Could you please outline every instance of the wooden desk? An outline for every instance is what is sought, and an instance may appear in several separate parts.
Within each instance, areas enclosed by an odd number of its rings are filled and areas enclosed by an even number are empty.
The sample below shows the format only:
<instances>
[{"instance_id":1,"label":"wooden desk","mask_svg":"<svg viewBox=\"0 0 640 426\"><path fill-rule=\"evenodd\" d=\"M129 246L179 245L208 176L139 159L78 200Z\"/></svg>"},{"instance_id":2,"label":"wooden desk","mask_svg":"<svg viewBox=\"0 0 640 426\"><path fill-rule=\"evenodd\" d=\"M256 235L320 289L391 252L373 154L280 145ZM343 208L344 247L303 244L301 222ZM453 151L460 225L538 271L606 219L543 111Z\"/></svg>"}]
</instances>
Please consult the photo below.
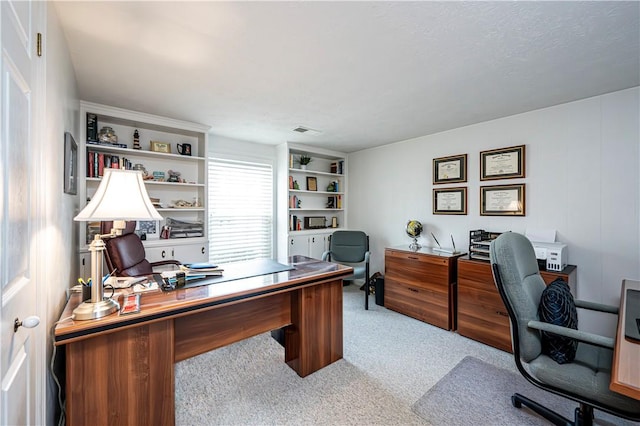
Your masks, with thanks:
<instances>
[{"instance_id":1,"label":"wooden desk","mask_svg":"<svg viewBox=\"0 0 640 426\"><path fill-rule=\"evenodd\" d=\"M626 313L625 309L626 289L633 289L640 290L640 282L632 280L623 280L620 301L620 306L614 351L614 354L610 387L612 391L626 395L635 399L640 400L640 344L629 341L625 337L625 317Z\"/></svg>"},{"instance_id":2,"label":"wooden desk","mask_svg":"<svg viewBox=\"0 0 640 426\"><path fill-rule=\"evenodd\" d=\"M167 292L155 291L141 295L141 313L122 316L118 313L96 320L80 321L66 320L55 327L55 345L65 345L66 367L66 403L67 425L98 424L174 425L174 363L228 344L275 329L285 327L285 362L303 378L343 357L342 277L352 273L352 268L293 255L288 261L296 268L290 271ZM80 301L80 295L73 295L60 318L68 318Z\"/></svg>"}]
</instances>

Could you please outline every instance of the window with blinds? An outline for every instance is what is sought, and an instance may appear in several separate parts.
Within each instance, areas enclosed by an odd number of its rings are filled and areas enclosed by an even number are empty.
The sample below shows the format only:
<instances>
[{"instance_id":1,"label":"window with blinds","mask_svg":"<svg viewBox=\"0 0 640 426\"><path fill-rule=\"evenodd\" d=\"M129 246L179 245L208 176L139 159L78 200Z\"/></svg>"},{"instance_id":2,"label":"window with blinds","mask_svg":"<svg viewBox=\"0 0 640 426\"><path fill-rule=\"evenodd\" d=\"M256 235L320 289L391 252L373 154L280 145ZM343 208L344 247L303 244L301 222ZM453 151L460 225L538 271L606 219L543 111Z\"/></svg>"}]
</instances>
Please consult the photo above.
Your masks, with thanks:
<instances>
[{"instance_id":1,"label":"window with blinds","mask_svg":"<svg viewBox=\"0 0 640 426\"><path fill-rule=\"evenodd\" d=\"M273 210L273 174L272 165L210 158L208 164L209 192L208 196L209 216L208 224L209 234L209 255L210 261L218 264L258 258L272 258Z\"/></svg>"}]
</instances>

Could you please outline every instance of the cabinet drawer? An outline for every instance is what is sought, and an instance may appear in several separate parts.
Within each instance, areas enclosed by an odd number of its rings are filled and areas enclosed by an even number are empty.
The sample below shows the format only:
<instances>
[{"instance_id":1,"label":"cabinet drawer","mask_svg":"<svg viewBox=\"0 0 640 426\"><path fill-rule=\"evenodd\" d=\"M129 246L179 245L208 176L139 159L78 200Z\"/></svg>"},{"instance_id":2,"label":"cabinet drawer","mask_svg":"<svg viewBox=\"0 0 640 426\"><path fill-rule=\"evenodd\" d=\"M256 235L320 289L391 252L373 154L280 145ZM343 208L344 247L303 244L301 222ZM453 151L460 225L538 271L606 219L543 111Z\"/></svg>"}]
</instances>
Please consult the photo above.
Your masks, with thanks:
<instances>
[{"instance_id":1,"label":"cabinet drawer","mask_svg":"<svg viewBox=\"0 0 640 426\"><path fill-rule=\"evenodd\" d=\"M447 293L449 286L450 267L448 259L442 259L435 257L387 250L385 254L385 277L408 283L414 286L429 289L434 289L438 288Z\"/></svg>"},{"instance_id":2,"label":"cabinet drawer","mask_svg":"<svg viewBox=\"0 0 640 426\"><path fill-rule=\"evenodd\" d=\"M449 312L449 295L448 291L440 291L426 288L414 285L405 281L398 281L385 275L385 291L384 297L385 307L390 309L448 330L451 328Z\"/></svg>"},{"instance_id":3,"label":"cabinet drawer","mask_svg":"<svg viewBox=\"0 0 640 426\"><path fill-rule=\"evenodd\" d=\"M474 281L460 280L458 284L457 325L457 330L459 334L506 351L511 352L510 323L506 309L496 290L486 291L477 288Z\"/></svg>"}]
</instances>

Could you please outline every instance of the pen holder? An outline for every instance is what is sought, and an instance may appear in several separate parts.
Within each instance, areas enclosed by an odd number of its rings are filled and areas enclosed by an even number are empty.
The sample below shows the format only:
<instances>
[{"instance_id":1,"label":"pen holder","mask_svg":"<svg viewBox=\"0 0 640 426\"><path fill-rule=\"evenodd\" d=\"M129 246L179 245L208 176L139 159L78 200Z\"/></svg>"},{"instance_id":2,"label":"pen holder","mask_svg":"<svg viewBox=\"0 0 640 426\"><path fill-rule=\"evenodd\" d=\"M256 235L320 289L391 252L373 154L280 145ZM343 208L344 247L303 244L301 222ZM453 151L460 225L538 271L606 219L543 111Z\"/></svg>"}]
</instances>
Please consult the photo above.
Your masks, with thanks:
<instances>
[{"instance_id":1,"label":"pen holder","mask_svg":"<svg viewBox=\"0 0 640 426\"><path fill-rule=\"evenodd\" d=\"M82 302L89 300L91 297L91 287L86 285L83 285L81 286L82 290Z\"/></svg>"}]
</instances>

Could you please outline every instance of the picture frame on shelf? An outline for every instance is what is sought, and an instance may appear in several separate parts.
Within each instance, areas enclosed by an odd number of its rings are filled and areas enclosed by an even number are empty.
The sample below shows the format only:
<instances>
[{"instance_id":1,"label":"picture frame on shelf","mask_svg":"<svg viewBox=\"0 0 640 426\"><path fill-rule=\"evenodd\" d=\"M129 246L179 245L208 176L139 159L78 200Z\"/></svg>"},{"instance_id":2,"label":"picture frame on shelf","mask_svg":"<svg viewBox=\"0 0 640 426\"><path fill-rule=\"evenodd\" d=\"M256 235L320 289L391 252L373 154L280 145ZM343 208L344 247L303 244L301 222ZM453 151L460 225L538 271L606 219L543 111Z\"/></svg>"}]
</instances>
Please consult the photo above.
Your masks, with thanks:
<instances>
[{"instance_id":1,"label":"picture frame on shelf","mask_svg":"<svg viewBox=\"0 0 640 426\"><path fill-rule=\"evenodd\" d=\"M167 142L155 141L150 141L150 151L162 153L171 153L171 144Z\"/></svg>"},{"instance_id":2,"label":"picture frame on shelf","mask_svg":"<svg viewBox=\"0 0 640 426\"><path fill-rule=\"evenodd\" d=\"M467 187L456 187L454 188L433 189L433 215L467 215Z\"/></svg>"},{"instance_id":3,"label":"picture frame on shelf","mask_svg":"<svg viewBox=\"0 0 640 426\"><path fill-rule=\"evenodd\" d=\"M310 191L317 191L317 178L315 177L308 177L306 178L307 190Z\"/></svg>"},{"instance_id":4,"label":"picture frame on shelf","mask_svg":"<svg viewBox=\"0 0 640 426\"><path fill-rule=\"evenodd\" d=\"M78 171L77 160L78 162L77 144L70 132L64 132L64 185L63 189L65 194L77 195L78 175Z\"/></svg>"},{"instance_id":5,"label":"picture frame on shelf","mask_svg":"<svg viewBox=\"0 0 640 426\"><path fill-rule=\"evenodd\" d=\"M467 182L467 154L461 154L452 156L436 158L433 159L433 184L459 183L463 182Z\"/></svg>"},{"instance_id":6,"label":"picture frame on shelf","mask_svg":"<svg viewBox=\"0 0 640 426\"><path fill-rule=\"evenodd\" d=\"M480 179L482 181L500 179L525 178L525 145L519 145L510 147L483 151L480 152L480 170L481 174Z\"/></svg>"},{"instance_id":7,"label":"picture frame on shelf","mask_svg":"<svg viewBox=\"0 0 640 426\"><path fill-rule=\"evenodd\" d=\"M480 186L480 194L481 216L526 216L526 210L525 184L513 184L509 185Z\"/></svg>"},{"instance_id":8,"label":"picture frame on shelf","mask_svg":"<svg viewBox=\"0 0 640 426\"><path fill-rule=\"evenodd\" d=\"M137 221L135 233L139 235L143 240L152 240L159 239L158 226L160 222L153 220L149 221Z\"/></svg>"}]
</instances>

